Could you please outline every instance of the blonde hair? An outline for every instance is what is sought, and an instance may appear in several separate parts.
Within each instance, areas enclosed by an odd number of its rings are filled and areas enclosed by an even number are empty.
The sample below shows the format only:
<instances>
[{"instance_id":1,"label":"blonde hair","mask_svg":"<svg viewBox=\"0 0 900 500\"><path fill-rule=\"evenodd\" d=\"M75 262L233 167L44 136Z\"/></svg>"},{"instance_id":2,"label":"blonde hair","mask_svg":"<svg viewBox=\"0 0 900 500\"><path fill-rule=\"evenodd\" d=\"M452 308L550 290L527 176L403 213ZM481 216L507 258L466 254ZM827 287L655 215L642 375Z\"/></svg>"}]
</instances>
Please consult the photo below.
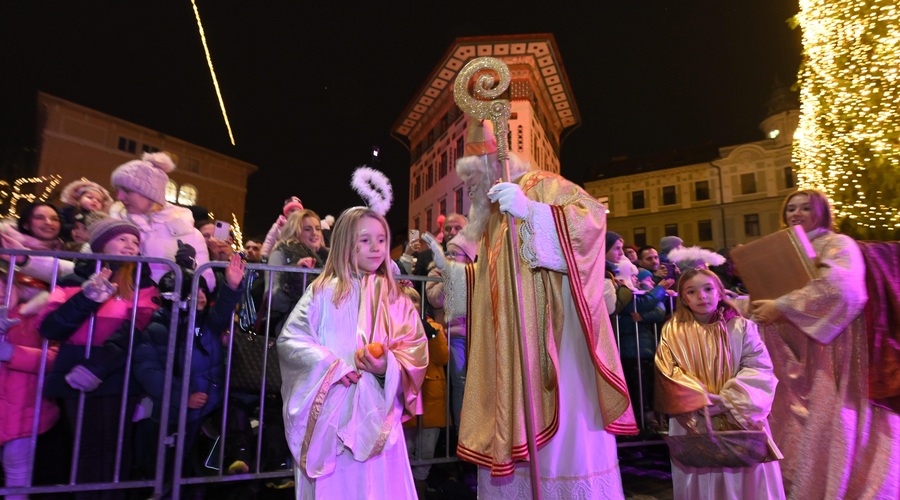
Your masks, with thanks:
<instances>
[{"instance_id":1,"label":"blonde hair","mask_svg":"<svg viewBox=\"0 0 900 500\"><path fill-rule=\"evenodd\" d=\"M704 275L711 278L719 294L719 303L717 309L731 310L738 316L742 316L740 310L734 303L725 293L724 287L718 275L706 268L698 267L684 272L680 275L676 287L678 294L678 305L675 309L673 317L676 321L687 322L694 320L693 314L684 299L685 295L683 289L689 280L699 275Z\"/></svg>"},{"instance_id":2,"label":"blonde hair","mask_svg":"<svg viewBox=\"0 0 900 500\"><path fill-rule=\"evenodd\" d=\"M816 189L801 189L788 194L785 198L782 204L781 211L782 227L790 227L786 214L787 207L792 197L799 195L807 195L810 207L810 213L814 220L816 227L822 228L833 229L833 219L831 206L826 194Z\"/></svg>"},{"instance_id":3,"label":"blonde hair","mask_svg":"<svg viewBox=\"0 0 900 500\"><path fill-rule=\"evenodd\" d=\"M353 207L342 212L335 225L332 234L331 242L332 246L321 275L312 283L313 291L319 292L330 284L331 280L336 280L335 287L332 300L335 306L340 306L349 295L354 277L360 275L359 269L354 265L353 255L357 244L359 222L366 217L374 219L380 223L385 232L385 258L376 273L384 279L388 287L390 300L396 300L401 293L390 266L390 231L387 223L383 216L366 207Z\"/></svg>"},{"instance_id":4,"label":"blonde hair","mask_svg":"<svg viewBox=\"0 0 900 500\"><path fill-rule=\"evenodd\" d=\"M421 305L421 297L419 293L414 288L407 286L401 286L401 292L405 295L415 304Z\"/></svg>"},{"instance_id":5,"label":"blonde hair","mask_svg":"<svg viewBox=\"0 0 900 500\"><path fill-rule=\"evenodd\" d=\"M314 211L307 209L303 209L291 213L287 218L276 243L291 243L304 244L300 241L300 237L303 227L303 219L307 217L312 217L321 224L321 219Z\"/></svg>"}]
</instances>

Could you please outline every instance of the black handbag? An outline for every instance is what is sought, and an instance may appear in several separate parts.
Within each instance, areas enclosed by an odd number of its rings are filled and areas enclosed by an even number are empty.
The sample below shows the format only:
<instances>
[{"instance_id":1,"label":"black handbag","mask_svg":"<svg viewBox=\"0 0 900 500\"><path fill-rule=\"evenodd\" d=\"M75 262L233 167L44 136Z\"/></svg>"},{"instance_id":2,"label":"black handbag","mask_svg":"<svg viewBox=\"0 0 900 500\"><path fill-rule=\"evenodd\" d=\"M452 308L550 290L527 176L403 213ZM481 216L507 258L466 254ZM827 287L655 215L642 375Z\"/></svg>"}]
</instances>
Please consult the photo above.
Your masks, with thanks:
<instances>
[{"instance_id":1,"label":"black handbag","mask_svg":"<svg viewBox=\"0 0 900 500\"><path fill-rule=\"evenodd\" d=\"M235 331L233 338L231 376L231 390L255 394L261 393L263 374L265 372L265 394L280 394L282 381L276 345L276 337L269 337L268 342L265 336L257 334L252 331ZM265 369L263 366L265 359Z\"/></svg>"}]
</instances>

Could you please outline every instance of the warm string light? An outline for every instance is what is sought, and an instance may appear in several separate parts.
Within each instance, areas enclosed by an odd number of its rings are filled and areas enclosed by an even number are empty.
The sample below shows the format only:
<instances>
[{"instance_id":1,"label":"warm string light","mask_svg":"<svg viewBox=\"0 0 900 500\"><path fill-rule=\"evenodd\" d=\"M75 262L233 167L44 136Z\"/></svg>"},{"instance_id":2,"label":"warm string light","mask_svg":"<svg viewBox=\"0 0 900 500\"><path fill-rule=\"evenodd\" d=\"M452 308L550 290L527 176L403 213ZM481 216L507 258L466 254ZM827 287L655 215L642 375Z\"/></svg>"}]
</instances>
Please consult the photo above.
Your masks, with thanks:
<instances>
[{"instance_id":1,"label":"warm string light","mask_svg":"<svg viewBox=\"0 0 900 500\"><path fill-rule=\"evenodd\" d=\"M17 210L17 206L20 200L29 203L36 201L44 202L48 199L61 180L61 176L54 174L46 176L19 178L13 181L12 187L8 182L0 180L0 186L11 188L10 190L0 189L0 204L9 199L9 208L6 217L15 219L18 218ZM29 193L22 192L23 186L30 184L38 185L46 183L43 190L39 192Z\"/></svg>"},{"instance_id":2,"label":"warm string light","mask_svg":"<svg viewBox=\"0 0 900 500\"><path fill-rule=\"evenodd\" d=\"M227 115L224 103L215 72L208 47L198 8L196 4L195 0L191 0L196 19L201 40L217 97L230 140L232 145L236 145Z\"/></svg>"},{"instance_id":3,"label":"warm string light","mask_svg":"<svg viewBox=\"0 0 900 500\"><path fill-rule=\"evenodd\" d=\"M240 251L243 247L243 239L240 225L234 213L232 213L233 223L232 221L231 227L234 234L234 241L233 246L235 250Z\"/></svg>"},{"instance_id":4,"label":"warm string light","mask_svg":"<svg viewBox=\"0 0 900 500\"><path fill-rule=\"evenodd\" d=\"M896 0L800 0L799 24L802 28L805 59L800 73L801 91L801 115L793 152L800 187L821 189L832 199L836 217L868 230L900 230L900 144L900 10Z\"/></svg>"}]
</instances>

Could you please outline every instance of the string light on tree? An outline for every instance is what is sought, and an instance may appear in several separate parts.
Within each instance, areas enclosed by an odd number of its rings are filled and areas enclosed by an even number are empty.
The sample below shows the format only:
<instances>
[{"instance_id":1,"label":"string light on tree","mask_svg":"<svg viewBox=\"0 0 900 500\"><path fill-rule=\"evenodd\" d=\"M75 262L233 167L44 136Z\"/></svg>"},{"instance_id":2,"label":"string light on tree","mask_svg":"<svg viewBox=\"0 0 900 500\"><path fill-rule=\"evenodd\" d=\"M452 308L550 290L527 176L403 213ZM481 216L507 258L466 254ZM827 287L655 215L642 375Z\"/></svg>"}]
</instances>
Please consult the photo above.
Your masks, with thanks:
<instances>
[{"instance_id":1,"label":"string light on tree","mask_svg":"<svg viewBox=\"0 0 900 500\"><path fill-rule=\"evenodd\" d=\"M231 227L234 234L234 240L233 247L238 251L243 249L243 240L241 228L239 223L234 213L232 213L233 223L232 221Z\"/></svg>"},{"instance_id":2,"label":"string light on tree","mask_svg":"<svg viewBox=\"0 0 900 500\"><path fill-rule=\"evenodd\" d=\"M794 156L800 187L823 190L832 200L836 216L844 228L861 236L889 235L900 230L900 96L900 8L895 0L800 0L800 11L797 18L803 32L804 64L800 72L801 117L795 141Z\"/></svg>"}]
</instances>

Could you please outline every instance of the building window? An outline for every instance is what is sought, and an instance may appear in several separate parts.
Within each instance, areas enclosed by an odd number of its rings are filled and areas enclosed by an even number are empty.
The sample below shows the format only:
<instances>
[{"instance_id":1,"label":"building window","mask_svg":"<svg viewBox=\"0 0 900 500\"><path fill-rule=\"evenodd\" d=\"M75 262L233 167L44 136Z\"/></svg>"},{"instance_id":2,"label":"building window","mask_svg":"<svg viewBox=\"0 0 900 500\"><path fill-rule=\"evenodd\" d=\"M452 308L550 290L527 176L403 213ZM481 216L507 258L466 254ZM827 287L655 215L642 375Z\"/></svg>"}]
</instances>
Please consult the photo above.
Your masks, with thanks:
<instances>
[{"instance_id":1,"label":"building window","mask_svg":"<svg viewBox=\"0 0 900 500\"><path fill-rule=\"evenodd\" d=\"M663 205L673 205L677 203L675 186L664 186L663 189Z\"/></svg>"},{"instance_id":2,"label":"building window","mask_svg":"<svg viewBox=\"0 0 900 500\"><path fill-rule=\"evenodd\" d=\"M424 189L424 191L428 191L432 186L434 182L434 165L426 165L426 179Z\"/></svg>"},{"instance_id":3,"label":"building window","mask_svg":"<svg viewBox=\"0 0 900 500\"><path fill-rule=\"evenodd\" d=\"M634 210L645 209L645 199L643 189L638 191L632 191L632 209Z\"/></svg>"},{"instance_id":4,"label":"building window","mask_svg":"<svg viewBox=\"0 0 900 500\"><path fill-rule=\"evenodd\" d=\"M698 226L698 239L701 241L712 241L713 237L712 226L711 220L700 220L697 222Z\"/></svg>"},{"instance_id":5,"label":"building window","mask_svg":"<svg viewBox=\"0 0 900 500\"><path fill-rule=\"evenodd\" d=\"M597 200L604 206L605 212L605 213L609 214L610 213L609 204L609 200L608 196L600 196L602 197L597 197Z\"/></svg>"},{"instance_id":6,"label":"building window","mask_svg":"<svg viewBox=\"0 0 900 500\"><path fill-rule=\"evenodd\" d=\"M151 153L160 152L159 148L157 148L151 145L146 144L142 144L142 148L141 148L143 153Z\"/></svg>"},{"instance_id":7,"label":"building window","mask_svg":"<svg viewBox=\"0 0 900 500\"><path fill-rule=\"evenodd\" d=\"M118 140L118 149L132 154L136 153L136 141L120 136Z\"/></svg>"},{"instance_id":8,"label":"building window","mask_svg":"<svg viewBox=\"0 0 900 500\"><path fill-rule=\"evenodd\" d=\"M447 213L447 202L446 198L442 198L439 202L439 214L445 215L446 217Z\"/></svg>"},{"instance_id":9,"label":"building window","mask_svg":"<svg viewBox=\"0 0 900 500\"><path fill-rule=\"evenodd\" d=\"M465 144L464 139L461 137L456 139L456 157L461 159L464 155L465 149Z\"/></svg>"},{"instance_id":10,"label":"building window","mask_svg":"<svg viewBox=\"0 0 900 500\"><path fill-rule=\"evenodd\" d=\"M458 187L455 191L455 212L461 214L463 213L463 187Z\"/></svg>"},{"instance_id":11,"label":"building window","mask_svg":"<svg viewBox=\"0 0 900 500\"><path fill-rule=\"evenodd\" d=\"M192 206L196 204L197 198L197 189L193 186L189 184L183 184L179 190L178 199L178 203L185 206Z\"/></svg>"},{"instance_id":12,"label":"building window","mask_svg":"<svg viewBox=\"0 0 900 500\"><path fill-rule=\"evenodd\" d=\"M710 200L709 182L708 180L695 182L695 195L696 201Z\"/></svg>"},{"instance_id":13,"label":"building window","mask_svg":"<svg viewBox=\"0 0 900 500\"><path fill-rule=\"evenodd\" d=\"M418 229L420 226L420 220L418 216L414 218L413 228L411 229Z\"/></svg>"},{"instance_id":14,"label":"building window","mask_svg":"<svg viewBox=\"0 0 900 500\"><path fill-rule=\"evenodd\" d=\"M677 223L675 224L666 224L664 227L664 235L667 236L678 236L678 227Z\"/></svg>"},{"instance_id":15,"label":"building window","mask_svg":"<svg viewBox=\"0 0 900 500\"><path fill-rule=\"evenodd\" d=\"M757 192L756 183L756 177L755 173L749 173L747 174L742 174L740 178L741 180L741 193L745 195L755 193Z\"/></svg>"},{"instance_id":16,"label":"building window","mask_svg":"<svg viewBox=\"0 0 900 500\"><path fill-rule=\"evenodd\" d=\"M760 236L761 233L760 228L759 214L745 214L744 218L745 236Z\"/></svg>"},{"instance_id":17,"label":"building window","mask_svg":"<svg viewBox=\"0 0 900 500\"><path fill-rule=\"evenodd\" d=\"M446 151L441 155L440 162L440 169L438 178L441 179L445 177L448 173L448 152Z\"/></svg>"},{"instance_id":18,"label":"building window","mask_svg":"<svg viewBox=\"0 0 900 500\"><path fill-rule=\"evenodd\" d=\"M427 208L429 209L426 209L426 216L425 214L426 219L425 223L426 227L426 231L432 233L434 232L431 225L433 219L432 216L433 213L431 208Z\"/></svg>"},{"instance_id":19,"label":"building window","mask_svg":"<svg viewBox=\"0 0 900 500\"><path fill-rule=\"evenodd\" d=\"M644 227L636 227L633 231L633 245L640 247L647 245L647 240L646 231Z\"/></svg>"},{"instance_id":20,"label":"building window","mask_svg":"<svg viewBox=\"0 0 900 500\"><path fill-rule=\"evenodd\" d=\"M795 181L793 169L792 167L785 167L784 172L785 188L794 188L796 184Z\"/></svg>"},{"instance_id":21,"label":"building window","mask_svg":"<svg viewBox=\"0 0 900 500\"><path fill-rule=\"evenodd\" d=\"M166 185L165 194L165 198L167 202L174 203L178 203L178 186L174 181L170 179Z\"/></svg>"}]
</instances>

